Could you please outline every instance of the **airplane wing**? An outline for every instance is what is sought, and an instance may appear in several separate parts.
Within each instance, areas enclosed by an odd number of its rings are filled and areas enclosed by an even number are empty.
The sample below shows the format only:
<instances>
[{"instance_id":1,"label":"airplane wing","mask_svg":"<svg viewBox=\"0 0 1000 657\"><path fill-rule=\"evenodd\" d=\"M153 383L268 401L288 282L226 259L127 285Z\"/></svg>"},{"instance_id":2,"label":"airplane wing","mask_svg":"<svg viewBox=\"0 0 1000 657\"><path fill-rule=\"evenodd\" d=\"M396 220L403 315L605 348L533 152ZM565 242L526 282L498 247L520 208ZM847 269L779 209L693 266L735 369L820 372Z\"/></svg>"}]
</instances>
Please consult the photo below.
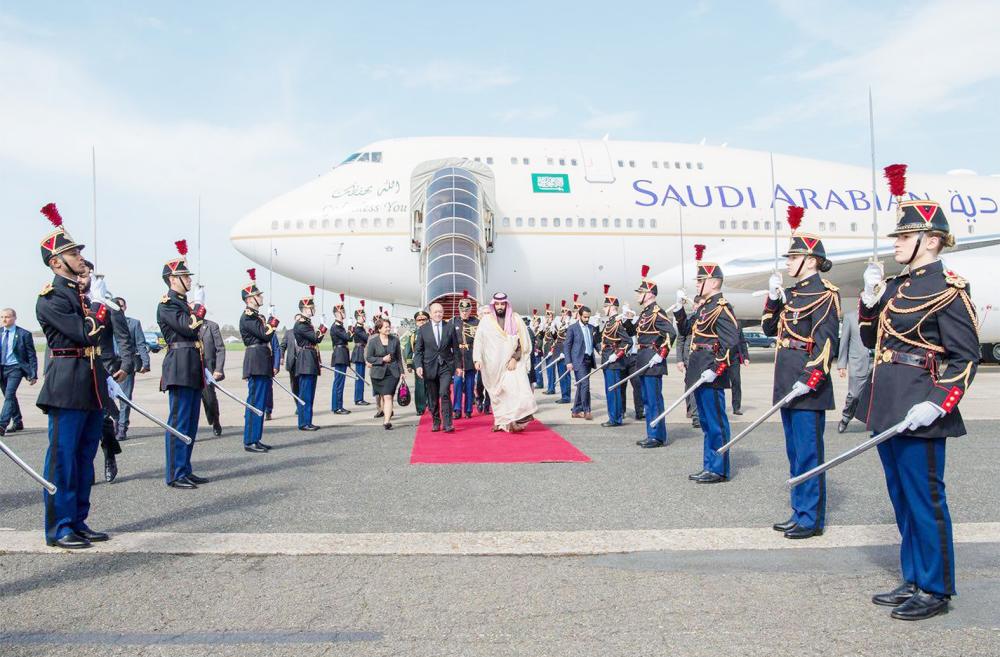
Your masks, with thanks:
<instances>
[{"instance_id":1,"label":"airplane wing","mask_svg":"<svg viewBox=\"0 0 1000 657\"><path fill-rule=\"evenodd\" d=\"M767 286L767 281L774 268L774 260L773 255L732 259L722 263L726 278L725 283L727 289L750 291L764 290ZM827 257L834 265L831 271L821 274L825 278L848 294L860 287L863 272L871 257L872 251L870 247L851 248L827 253ZM981 236L964 238L957 240L956 246L948 250L944 257L947 258L947 253L966 251L1000 245L1000 233ZM896 275L904 268L893 260L894 247L890 244L878 248L878 257L883 263L887 275Z\"/></svg>"}]
</instances>

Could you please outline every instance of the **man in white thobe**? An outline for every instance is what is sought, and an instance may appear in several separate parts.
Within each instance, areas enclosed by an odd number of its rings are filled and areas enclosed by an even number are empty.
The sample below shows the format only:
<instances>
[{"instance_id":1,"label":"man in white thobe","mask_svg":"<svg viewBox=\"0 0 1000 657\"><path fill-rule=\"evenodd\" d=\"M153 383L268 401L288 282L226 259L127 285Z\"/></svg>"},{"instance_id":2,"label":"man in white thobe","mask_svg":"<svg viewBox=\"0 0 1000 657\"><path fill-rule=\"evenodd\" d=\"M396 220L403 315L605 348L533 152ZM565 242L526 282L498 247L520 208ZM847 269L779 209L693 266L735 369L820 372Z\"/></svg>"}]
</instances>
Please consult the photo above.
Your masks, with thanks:
<instances>
[{"instance_id":1,"label":"man in white thobe","mask_svg":"<svg viewBox=\"0 0 1000 657\"><path fill-rule=\"evenodd\" d=\"M528 376L532 346L527 328L519 315L513 311L506 294L498 293L493 296L492 304L484 308L473 346L473 360L491 400L494 419L494 431L520 432L532 420L537 408Z\"/></svg>"}]
</instances>

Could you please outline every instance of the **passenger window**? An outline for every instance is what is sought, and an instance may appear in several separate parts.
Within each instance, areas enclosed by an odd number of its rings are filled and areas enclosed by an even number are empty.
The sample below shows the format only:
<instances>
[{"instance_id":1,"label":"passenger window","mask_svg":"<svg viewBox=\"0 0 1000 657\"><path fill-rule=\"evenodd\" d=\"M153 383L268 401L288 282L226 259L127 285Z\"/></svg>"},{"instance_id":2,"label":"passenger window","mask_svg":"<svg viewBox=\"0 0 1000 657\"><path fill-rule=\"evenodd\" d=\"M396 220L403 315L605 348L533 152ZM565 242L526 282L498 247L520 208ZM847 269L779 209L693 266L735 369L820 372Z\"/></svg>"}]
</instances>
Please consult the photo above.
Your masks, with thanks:
<instances>
[{"instance_id":1,"label":"passenger window","mask_svg":"<svg viewBox=\"0 0 1000 657\"><path fill-rule=\"evenodd\" d=\"M634 160L630 160L629 163L629 167L631 168L635 168L635 162Z\"/></svg>"},{"instance_id":2,"label":"passenger window","mask_svg":"<svg viewBox=\"0 0 1000 657\"><path fill-rule=\"evenodd\" d=\"M342 218L336 218L334 221L334 227L338 229L342 228L343 226L343 222Z\"/></svg>"},{"instance_id":3,"label":"passenger window","mask_svg":"<svg viewBox=\"0 0 1000 657\"><path fill-rule=\"evenodd\" d=\"M654 168L658 168L658 163L657 161L653 161L652 163L652 167Z\"/></svg>"},{"instance_id":4,"label":"passenger window","mask_svg":"<svg viewBox=\"0 0 1000 657\"><path fill-rule=\"evenodd\" d=\"M355 226L355 219L350 217L347 221L347 227L352 230Z\"/></svg>"},{"instance_id":5,"label":"passenger window","mask_svg":"<svg viewBox=\"0 0 1000 657\"><path fill-rule=\"evenodd\" d=\"M510 218L508 217L503 217L502 222L503 227L509 227L510 225Z\"/></svg>"},{"instance_id":6,"label":"passenger window","mask_svg":"<svg viewBox=\"0 0 1000 657\"><path fill-rule=\"evenodd\" d=\"M615 218L614 221L614 227L616 228L620 228L621 226L621 219L619 218Z\"/></svg>"},{"instance_id":7,"label":"passenger window","mask_svg":"<svg viewBox=\"0 0 1000 657\"><path fill-rule=\"evenodd\" d=\"M743 220L745 221L742 221L742 229L744 230L748 230L749 228L749 223L747 220Z\"/></svg>"},{"instance_id":8,"label":"passenger window","mask_svg":"<svg viewBox=\"0 0 1000 657\"><path fill-rule=\"evenodd\" d=\"M289 230L291 228L291 224L290 220L285 220L283 226L285 230Z\"/></svg>"},{"instance_id":9,"label":"passenger window","mask_svg":"<svg viewBox=\"0 0 1000 657\"><path fill-rule=\"evenodd\" d=\"M851 232L857 232L857 227L858 227L857 223L852 222L850 225L850 228Z\"/></svg>"},{"instance_id":10,"label":"passenger window","mask_svg":"<svg viewBox=\"0 0 1000 657\"><path fill-rule=\"evenodd\" d=\"M564 166L566 165L566 161L564 158L560 158L559 161L560 166Z\"/></svg>"},{"instance_id":11,"label":"passenger window","mask_svg":"<svg viewBox=\"0 0 1000 657\"><path fill-rule=\"evenodd\" d=\"M771 229L771 225L770 221L765 221L764 224L764 228L765 230L769 230Z\"/></svg>"},{"instance_id":12,"label":"passenger window","mask_svg":"<svg viewBox=\"0 0 1000 657\"><path fill-rule=\"evenodd\" d=\"M547 227L548 225L548 219L544 217L543 216L540 220L540 226L543 227Z\"/></svg>"},{"instance_id":13,"label":"passenger window","mask_svg":"<svg viewBox=\"0 0 1000 657\"><path fill-rule=\"evenodd\" d=\"M674 163L674 167L675 169L679 169L681 168L681 164L679 161L675 161Z\"/></svg>"},{"instance_id":14,"label":"passenger window","mask_svg":"<svg viewBox=\"0 0 1000 657\"><path fill-rule=\"evenodd\" d=\"M623 160L619 160L617 161L619 168L624 168L624 162Z\"/></svg>"},{"instance_id":15,"label":"passenger window","mask_svg":"<svg viewBox=\"0 0 1000 657\"><path fill-rule=\"evenodd\" d=\"M756 220L753 223L753 229L755 230L759 230L760 228L760 222Z\"/></svg>"},{"instance_id":16,"label":"passenger window","mask_svg":"<svg viewBox=\"0 0 1000 657\"><path fill-rule=\"evenodd\" d=\"M554 160L552 157L548 157L547 160L547 164L551 166L552 165L554 164Z\"/></svg>"},{"instance_id":17,"label":"passenger window","mask_svg":"<svg viewBox=\"0 0 1000 657\"><path fill-rule=\"evenodd\" d=\"M832 232L836 231L836 223L834 222L830 222L829 227L830 231Z\"/></svg>"},{"instance_id":18,"label":"passenger window","mask_svg":"<svg viewBox=\"0 0 1000 657\"><path fill-rule=\"evenodd\" d=\"M510 158L512 166L513 165L516 165L518 161L516 157L512 157Z\"/></svg>"},{"instance_id":19,"label":"passenger window","mask_svg":"<svg viewBox=\"0 0 1000 657\"><path fill-rule=\"evenodd\" d=\"M486 163L490 165L492 165L494 162L493 157L489 157L489 155L486 159Z\"/></svg>"},{"instance_id":20,"label":"passenger window","mask_svg":"<svg viewBox=\"0 0 1000 657\"><path fill-rule=\"evenodd\" d=\"M382 153L380 152L375 152L371 153L371 161L375 163L380 163L382 160Z\"/></svg>"},{"instance_id":21,"label":"passenger window","mask_svg":"<svg viewBox=\"0 0 1000 657\"><path fill-rule=\"evenodd\" d=\"M362 228L367 228L369 223L367 218L363 216L360 223Z\"/></svg>"},{"instance_id":22,"label":"passenger window","mask_svg":"<svg viewBox=\"0 0 1000 657\"><path fill-rule=\"evenodd\" d=\"M631 218L627 218L626 221L626 227L629 228L633 228L633 219Z\"/></svg>"},{"instance_id":23,"label":"passenger window","mask_svg":"<svg viewBox=\"0 0 1000 657\"><path fill-rule=\"evenodd\" d=\"M530 163L529 158L522 158L522 163L525 165L529 165Z\"/></svg>"},{"instance_id":24,"label":"passenger window","mask_svg":"<svg viewBox=\"0 0 1000 657\"><path fill-rule=\"evenodd\" d=\"M826 229L826 222L819 222L819 230L821 231L825 231Z\"/></svg>"},{"instance_id":25,"label":"passenger window","mask_svg":"<svg viewBox=\"0 0 1000 657\"><path fill-rule=\"evenodd\" d=\"M370 157L370 153L365 152L361 154L357 161L361 162L365 162L369 161Z\"/></svg>"},{"instance_id":26,"label":"passenger window","mask_svg":"<svg viewBox=\"0 0 1000 657\"><path fill-rule=\"evenodd\" d=\"M330 227L330 220L328 219L323 219L322 222L322 228L327 229Z\"/></svg>"},{"instance_id":27,"label":"passenger window","mask_svg":"<svg viewBox=\"0 0 1000 657\"><path fill-rule=\"evenodd\" d=\"M561 226L561 222L560 218L553 218L553 226L555 227L559 227Z\"/></svg>"},{"instance_id":28,"label":"passenger window","mask_svg":"<svg viewBox=\"0 0 1000 657\"><path fill-rule=\"evenodd\" d=\"M726 228L726 224L725 220L720 220L719 225L720 225L720 229L725 230Z\"/></svg>"},{"instance_id":29,"label":"passenger window","mask_svg":"<svg viewBox=\"0 0 1000 657\"><path fill-rule=\"evenodd\" d=\"M655 218L651 218L649 222L650 228L653 229L657 228L657 221Z\"/></svg>"},{"instance_id":30,"label":"passenger window","mask_svg":"<svg viewBox=\"0 0 1000 657\"><path fill-rule=\"evenodd\" d=\"M528 220L528 226L530 227L534 227L535 225L535 218L531 217L529 217Z\"/></svg>"},{"instance_id":31,"label":"passenger window","mask_svg":"<svg viewBox=\"0 0 1000 657\"><path fill-rule=\"evenodd\" d=\"M584 228L586 223L584 217L583 219L582 217L577 219L577 226L580 228Z\"/></svg>"},{"instance_id":32,"label":"passenger window","mask_svg":"<svg viewBox=\"0 0 1000 657\"><path fill-rule=\"evenodd\" d=\"M395 224L395 219L391 217L390 217L386 219L386 224L387 228L393 228Z\"/></svg>"},{"instance_id":33,"label":"passenger window","mask_svg":"<svg viewBox=\"0 0 1000 657\"><path fill-rule=\"evenodd\" d=\"M271 224L271 230L277 230L279 226L279 222L277 221L272 221Z\"/></svg>"},{"instance_id":34,"label":"passenger window","mask_svg":"<svg viewBox=\"0 0 1000 657\"><path fill-rule=\"evenodd\" d=\"M690 162L686 162L686 169L692 169L692 163Z\"/></svg>"},{"instance_id":35,"label":"passenger window","mask_svg":"<svg viewBox=\"0 0 1000 657\"><path fill-rule=\"evenodd\" d=\"M604 228L608 228L609 226L609 219L607 218L603 218L602 221L602 227Z\"/></svg>"},{"instance_id":36,"label":"passenger window","mask_svg":"<svg viewBox=\"0 0 1000 657\"><path fill-rule=\"evenodd\" d=\"M517 227L522 227L523 225L523 218L519 217L517 217L515 221L516 228Z\"/></svg>"},{"instance_id":37,"label":"passenger window","mask_svg":"<svg viewBox=\"0 0 1000 657\"><path fill-rule=\"evenodd\" d=\"M640 218L636 221L638 221L638 228L643 229L645 228L645 220L644 218Z\"/></svg>"},{"instance_id":38,"label":"passenger window","mask_svg":"<svg viewBox=\"0 0 1000 657\"><path fill-rule=\"evenodd\" d=\"M702 170L704 168L702 162L698 162L697 164L697 168L698 170Z\"/></svg>"},{"instance_id":39,"label":"passenger window","mask_svg":"<svg viewBox=\"0 0 1000 657\"><path fill-rule=\"evenodd\" d=\"M304 221L302 220L297 220L296 223L296 228L299 229L303 229L304 227Z\"/></svg>"},{"instance_id":40,"label":"passenger window","mask_svg":"<svg viewBox=\"0 0 1000 657\"><path fill-rule=\"evenodd\" d=\"M735 220L731 220L730 225L730 226L732 230L736 230L737 228L737 221Z\"/></svg>"},{"instance_id":41,"label":"passenger window","mask_svg":"<svg viewBox=\"0 0 1000 657\"><path fill-rule=\"evenodd\" d=\"M373 219L373 227L376 228L380 228L381 226L381 218L377 217Z\"/></svg>"},{"instance_id":42,"label":"passenger window","mask_svg":"<svg viewBox=\"0 0 1000 657\"><path fill-rule=\"evenodd\" d=\"M571 162L571 166L577 166L577 160L575 159L571 159L570 162Z\"/></svg>"}]
</instances>

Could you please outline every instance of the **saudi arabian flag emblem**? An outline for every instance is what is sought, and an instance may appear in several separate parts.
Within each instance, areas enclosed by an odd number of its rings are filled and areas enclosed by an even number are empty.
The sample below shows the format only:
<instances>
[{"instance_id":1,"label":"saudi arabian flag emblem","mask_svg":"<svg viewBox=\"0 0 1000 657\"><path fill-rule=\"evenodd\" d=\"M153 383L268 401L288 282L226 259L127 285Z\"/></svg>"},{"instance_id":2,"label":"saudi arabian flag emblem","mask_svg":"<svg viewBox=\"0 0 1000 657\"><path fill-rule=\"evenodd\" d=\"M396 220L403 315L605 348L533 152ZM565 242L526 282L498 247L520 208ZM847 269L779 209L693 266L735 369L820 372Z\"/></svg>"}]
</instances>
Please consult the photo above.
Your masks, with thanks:
<instances>
[{"instance_id":1,"label":"saudi arabian flag emblem","mask_svg":"<svg viewBox=\"0 0 1000 657\"><path fill-rule=\"evenodd\" d=\"M569 179L567 174L552 174L532 173L532 179L533 191L536 193L570 193Z\"/></svg>"}]
</instances>

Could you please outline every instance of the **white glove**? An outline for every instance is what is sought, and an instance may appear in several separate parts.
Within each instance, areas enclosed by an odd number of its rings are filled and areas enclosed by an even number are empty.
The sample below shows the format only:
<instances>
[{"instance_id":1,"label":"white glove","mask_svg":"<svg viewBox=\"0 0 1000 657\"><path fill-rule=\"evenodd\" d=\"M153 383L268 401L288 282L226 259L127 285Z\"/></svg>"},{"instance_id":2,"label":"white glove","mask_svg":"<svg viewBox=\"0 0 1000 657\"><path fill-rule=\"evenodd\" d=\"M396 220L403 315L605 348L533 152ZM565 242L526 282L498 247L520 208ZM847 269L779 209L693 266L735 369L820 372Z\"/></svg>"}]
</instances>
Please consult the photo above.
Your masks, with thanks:
<instances>
[{"instance_id":1,"label":"white glove","mask_svg":"<svg viewBox=\"0 0 1000 657\"><path fill-rule=\"evenodd\" d=\"M95 275L91 282L90 295L93 300L101 302L115 310L120 310L120 308L114 301L113 297L107 287L105 279L103 275Z\"/></svg>"},{"instance_id":2,"label":"white glove","mask_svg":"<svg viewBox=\"0 0 1000 657\"><path fill-rule=\"evenodd\" d=\"M714 369L707 369L702 372L700 376L700 380L705 383L710 383L715 381L718 376Z\"/></svg>"},{"instance_id":3,"label":"white glove","mask_svg":"<svg viewBox=\"0 0 1000 657\"><path fill-rule=\"evenodd\" d=\"M687 299L686 291L683 289L678 289L676 292L676 304L679 308Z\"/></svg>"},{"instance_id":4,"label":"white glove","mask_svg":"<svg viewBox=\"0 0 1000 657\"><path fill-rule=\"evenodd\" d=\"M876 304L884 288L879 289L884 277L884 273L881 264L872 262L868 264L863 274L864 289L861 295L861 299L865 306L871 308Z\"/></svg>"},{"instance_id":5,"label":"white glove","mask_svg":"<svg viewBox=\"0 0 1000 657\"><path fill-rule=\"evenodd\" d=\"M804 383L800 381L796 381L791 391L796 394L792 399L805 395L812 391L812 389Z\"/></svg>"},{"instance_id":6,"label":"white glove","mask_svg":"<svg viewBox=\"0 0 1000 657\"><path fill-rule=\"evenodd\" d=\"M204 286L199 285L197 289L193 295L193 303L202 305L203 306L207 305L206 302L207 294Z\"/></svg>"},{"instance_id":7,"label":"white glove","mask_svg":"<svg viewBox=\"0 0 1000 657\"><path fill-rule=\"evenodd\" d=\"M938 419L946 414L944 409L930 401L924 401L913 406L907 413L903 421L906 425L903 431L912 431L924 427L930 426Z\"/></svg>"},{"instance_id":8,"label":"white glove","mask_svg":"<svg viewBox=\"0 0 1000 657\"><path fill-rule=\"evenodd\" d=\"M783 291L782 276L779 272L775 272L768 278L768 296L773 301L779 299Z\"/></svg>"},{"instance_id":9,"label":"white glove","mask_svg":"<svg viewBox=\"0 0 1000 657\"><path fill-rule=\"evenodd\" d=\"M650 362L654 365L656 365L662 363L664 359L663 358L659 353L655 353L650 360Z\"/></svg>"},{"instance_id":10,"label":"white glove","mask_svg":"<svg viewBox=\"0 0 1000 657\"><path fill-rule=\"evenodd\" d=\"M613 363L617 361L618 359L618 354L617 352L613 352L609 357L607 360L608 363Z\"/></svg>"}]
</instances>

